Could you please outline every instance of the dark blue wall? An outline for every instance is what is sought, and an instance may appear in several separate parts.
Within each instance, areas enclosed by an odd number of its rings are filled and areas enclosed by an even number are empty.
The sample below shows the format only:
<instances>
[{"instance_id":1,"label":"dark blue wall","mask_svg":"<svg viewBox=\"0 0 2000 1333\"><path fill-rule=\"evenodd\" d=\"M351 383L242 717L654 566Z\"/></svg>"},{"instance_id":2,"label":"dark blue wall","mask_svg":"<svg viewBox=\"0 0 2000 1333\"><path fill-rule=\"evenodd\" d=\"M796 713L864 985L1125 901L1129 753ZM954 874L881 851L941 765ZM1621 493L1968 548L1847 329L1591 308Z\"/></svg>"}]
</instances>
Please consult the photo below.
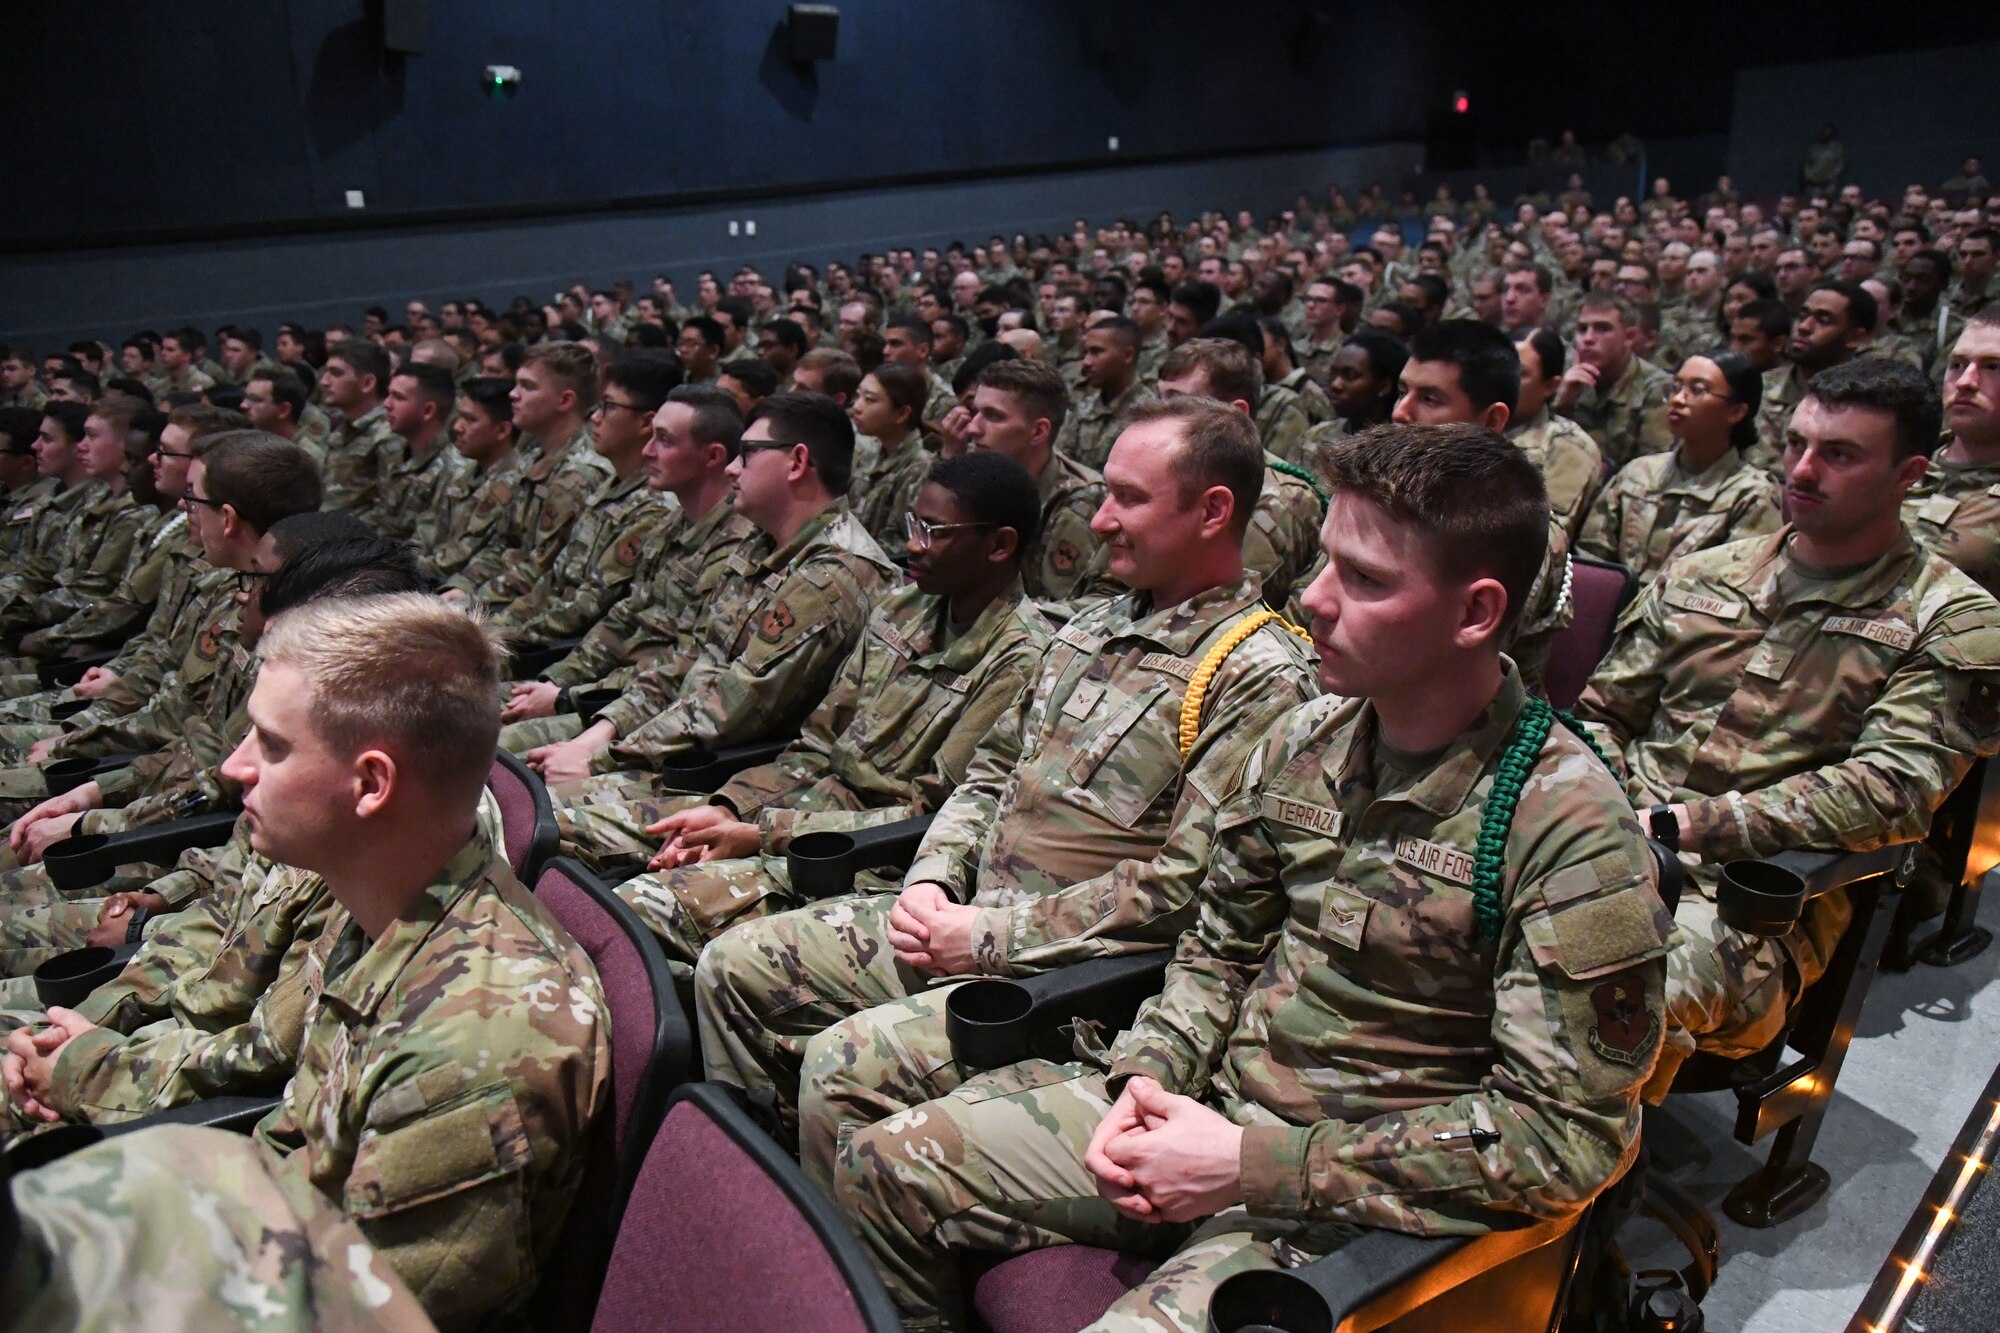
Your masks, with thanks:
<instances>
[{"instance_id":1,"label":"dark blue wall","mask_svg":"<svg viewBox=\"0 0 2000 1333\"><path fill-rule=\"evenodd\" d=\"M428 50L408 57L383 54L363 0L121 0L112 4L11 6L0 61L15 142L66 164L60 187L0 193L0 242L55 244L350 219L344 192L363 190L369 218L476 209L580 209L616 200L681 200L691 196L1258 149L1372 142L1420 134L1429 87L1429 21L1418 12L1355 4L1301 46L1311 0L927 0L844 0L837 59L801 75L778 51L782 0L429 0ZM513 101L485 97L480 74L487 64L515 64L525 76Z\"/></svg>"},{"instance_id":2,"label":"dark blue wall","mask_svg":"<svg viewBox=\"0 0 2000 1333\"><path fill-rule=\"evenodd\" d=\"M292 235L0 257L0 341L42 349L83 337L121 338L138 328L247 322L272 335L282 320L359 323L361 308L377 302L398 310L405 299L476 296L498 305L520 292L542 300L573 281L605 284L624 276L646 287L655 273L668 272L688 295L697 271L756 263L774 277L790 259L846 258L894 244L923 245L1065 229L1075 216L1145 218L1164 208L1186 218L1207 209L1251 208L1264 215L1330 183L1398 180L1420 161L1421 148L1412 144L1249 156L830 194L805 199L630 211L606 215L504 220L313 236ZM729 235L729 221L757 223L756 235Z\"/></svg>"},{"instance_id":3,"label":"dark blue wall","mask_svg":"<svg viewBox=\"0 0 2000 1333\"><path fill-rule=\"evenodd\" d=\"M1966 156L1980 156L1990 177L2000 163L2000 82L1993 77L2000 60L2000 42L1982 42L1944 49L1743 70L1737 79L1729 167L1738 187L1767 195L1798 190L1802 153L1827 121L1835 123L1848 154L1847 180L1859 183L1871 194L1894 197L1913 180L1933 188L1955 173Z\"/></svg>"}]
</instances>

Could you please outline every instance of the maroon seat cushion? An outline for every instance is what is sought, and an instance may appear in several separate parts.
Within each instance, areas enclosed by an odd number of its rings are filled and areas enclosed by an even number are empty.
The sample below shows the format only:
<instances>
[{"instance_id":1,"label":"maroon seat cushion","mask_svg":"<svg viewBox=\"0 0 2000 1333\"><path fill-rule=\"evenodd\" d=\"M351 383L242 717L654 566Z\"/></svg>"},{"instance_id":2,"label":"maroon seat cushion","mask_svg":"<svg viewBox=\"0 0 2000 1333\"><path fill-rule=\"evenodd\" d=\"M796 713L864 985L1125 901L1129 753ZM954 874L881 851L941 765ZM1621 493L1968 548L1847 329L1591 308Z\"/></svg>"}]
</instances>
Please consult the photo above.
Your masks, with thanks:
<instances>
[{"instance_id":1,"label":"maroon seat cushion","mask_svg":"<svg viewBox=\"0 0 2000 1333\"><path fill-rule=\"evenodd\" d=\"M1544 676L1547 698L1557 709L1572 709L1609 646L1628 577L1625 571L1573 560L1571 591L1574 613L1571 623L1551 637Z\"/></svg>"},{"instance_id":2,"label":"maroon seat cushion","mask_svg":"<svg viewBox=\"0 0 2000 1333\"><path fill-rule=\"evenodd\" d=\"M1112 1303L1145 1279L1159 1265L1153 1260L1091 1245L1058 1245L1005 1260L988 1270L975 1283L973 1301L976 1311L995 1333L1075 1333L1100 1317Z\"/></svg>"},{"instance_id":3,"label":"maroon seat cushion","mask_svg":"<svg viewBox=\"0 0 2000 1333\"><path fill-rule=\"evenodd\" d=\"M683 1100L670 1108L630 1195L593 1325L601 1333L629 1333L638 1328L670 1328L683 1333L865 1333L869 1327L847 1281L811 1223L771 1176L698 1106Z\"/></svg>"}]
</instances>

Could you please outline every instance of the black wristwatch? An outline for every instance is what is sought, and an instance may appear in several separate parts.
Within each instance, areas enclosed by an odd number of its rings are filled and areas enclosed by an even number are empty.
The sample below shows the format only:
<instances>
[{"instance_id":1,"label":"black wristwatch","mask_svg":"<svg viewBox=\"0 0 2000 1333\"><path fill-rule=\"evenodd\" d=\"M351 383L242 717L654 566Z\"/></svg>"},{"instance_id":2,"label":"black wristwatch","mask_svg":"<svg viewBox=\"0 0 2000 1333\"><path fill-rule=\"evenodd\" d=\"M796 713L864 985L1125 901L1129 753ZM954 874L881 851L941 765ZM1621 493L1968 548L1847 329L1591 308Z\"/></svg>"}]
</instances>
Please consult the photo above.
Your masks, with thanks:
<instances>
[{"instance_id":1,"label":"black wristwatch","mask_svg":"<svg viewBox=\"0 0 2000 1333\"><path fill-rule=\"evenodd\" d=\"M1648 827L1651 837L1672 851L1678 852L1680 848L1680 825L1669 804L1655 804L1647 810Z\"/></svg>"}]
</instances>

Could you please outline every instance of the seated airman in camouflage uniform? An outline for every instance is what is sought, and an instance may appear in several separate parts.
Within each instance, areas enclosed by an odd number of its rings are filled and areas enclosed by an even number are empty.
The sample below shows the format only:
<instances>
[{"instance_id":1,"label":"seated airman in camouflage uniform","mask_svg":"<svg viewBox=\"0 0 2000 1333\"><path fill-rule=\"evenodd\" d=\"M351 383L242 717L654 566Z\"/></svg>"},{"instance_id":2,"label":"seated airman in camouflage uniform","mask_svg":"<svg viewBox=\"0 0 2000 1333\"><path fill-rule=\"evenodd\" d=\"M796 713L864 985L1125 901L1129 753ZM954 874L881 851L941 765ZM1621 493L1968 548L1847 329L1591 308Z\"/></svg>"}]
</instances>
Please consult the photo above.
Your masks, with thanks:
<instances>
[{"instance_id":1,"label":"seated airman in camouflage uniform","mask_svg":"<svg viewBox=\"0 0 2000 1333\"><path fill-rule=\"evenodd\" d=\"M262 581L255 593L240 594L240 693L247 695L256 678L252 655L267 620L306 602L326 598L423 589L425 585L407 546L380 538L354 516L314 512L279 520L253 557ZM249 727L240 698L220 726L205 723L197 743L171 747L172 760L146 782L143 795L117 809L73 809L72 793L45 803L27 841L30 848L46 848L64 834L107 833L234 806L236 788L214 769ZM93 943L125 943L133 921L95 888L89 898L64 898L39 866L0 876L0 977L23 976L56 952ZM148 889L127 905L158 913L170 906L165 896ZM158 871L140 864L122 866L117 879L145 885Z\"/></svg>"},{"instance_id":2,"label":"seated airman in camouflage uniform","mask_svg":"<svg viewBox=\"0 0 2000 1333\"><path fill-rule=\"evenodd\" d=\"M614 605L569 654L546 669L536 681L515 684L503 712L502 746L518 754L576 737L586 725L575 710L574 695L606 689L620 696L604 710L622 731L635 729L671 701L698 653L704 617L725 585L740 580L767 540L757 527L736 511L730 472L744 425L734 397L715 385L685 384L675 387L655 415L645 452L648 487L674 498L676 511L641 554L634 592Z\"/></svg>"},{"instance_id":3,"label":"seated airman in camouflage uniform","mask_svg":"<svg viewBox=\"0 0 2000 1333\"><path fill-rule=\"evenodd\" d=\"M915 582L881 601L820 707L807 720L800 738L774 762L739 773L704 804L677 810L646 830L666 837L647 874L622 883L617 890L664 940L670 960L685 968L708 940L735 922L803 905L791 888L784 858L793 838L817 831L855 830L934 812L963 779L975 749L1035 677L1049 642L1049 623L1021 591L1020 556L1039 519L1039 496L1023 469L1001 455L980 451L938 463L906 516L909 569Z\"/></svg>"},{"instance_id":4,"label":"seated airman in camouflage uniform","mask_svg":"<svg viewBox=\"0 0 2000 1333\"><path fill-rule=\"evenodd\" d=\"M1053 443L1057 453L1095 472L1101 470L1130 410L1148 401L1152 395L1138 377L1137 364L1142 335L1137 323L1116 314L1095 319L1081 337L1081 387L1090 391L1069 410Z\"/></svg>"},{"instance_id":5,"label":"seated airman in camouflage uniform","mask_svg":"<svg viewBox=\"0 0 2000 1333\"><path fill-rule=\"evenodd\" d=\"M814 1039L805 1062L805 1116L838 1115L838 1131L805 1136L913 1331L969 1327L957 1259L966 1252L1015 1253L1068 1241L1132 1249L1165 1261L1091 1328L1207 1330L1209 1294L1231 1273L1299 1264L1342 1247L1369 1226L1425 1234L1471 1234L1575 1214L1624 1169L1637 1149L1640 1087L1660 1048L1668 921L1637 820L1603 763L1522 685L1500 650L1514 606L1535 579L1547 530L1547 496L1533 465L1498 433L1480 426L1386 426L1333 446L1334 496L1324 538L1330 565L1306 593L1325 696L1293 709L1262 734L1183 876L1198 885L1199 916L1180 942L1163 991L1107 1049L1074 1064L1035 1060L970 1077L941 1099L896 1105L910 1078L889 1079L887 1096L861 1086L836 1056L881 1031L872 1012ZM891 925L898 954L922 949L921 939Z\"/></svg>"},{"instance_id":6,"label":"seated airman in camouflage uniform","mask_svg":"<svg viewBox=\"0 0 2000 1333\"><path fill-rule=\"evenodd\" d=\"M555 790L566 849L595 863L649 857L658 845L644 830L664 812L648 802L666 790L658 775L671 757L789 735L823 699L834 676L862 632L875 601L897 573L888 557L848 510L844 500L854 438L852 423L825 395L795 393L768 397L757 404L732 464L738 512L762 529L769 541L737 554L740 577L726 583L702 613L696 656L655 713L638 715L620 709L633 690L575 739L531 750L526 756ZM632 689L645 690L647 671Z\"/></svg>"},{"instance_id":7,"label":"seated airman in camouflage uniform","mask_svg":"<svg viewBox=\"0 0 2000 1333\"><path fill-rule=\"evenodd\" d=\"M858 382L848 408L857 432L854 466L848 493L849 508L885 549L896 549L902 545L905 516L923 485L935 456L926 446L923 414L929 395L929 377L913 367L886 361Z\"/></svg>"},{"instance_id":8,"label":"seated airman in camouflage uniform","mask_svg":"<svg viewBox=\"0 0 2000 1333\"><path fill-rule=\"evenodd\" d=\"M2000 747L2000 605L1962 572L1912 541L1899 518L1901 498L1922 473L1941 425L1938 401L1922 373L1898 362L1864 359L1818 373L1792 419L1785 454L1788 525L1772 536L1749 538L1687 557L1673 565L1631 607L1577 711L1597 728L1631 795L1662 833L1675 829L1682 851L1700 859L1676 912L1680 933L1670 964L1667 1050L1650 1094L1662 1094L1681 1060L1697 1048L1739 1058L1761 1050L1781 1031L1791 1002L1820 976L1849 919L1848 901L1838 892L1813 900L1792 932L1776 941L1737 933L1716 916L1714 866L1795 847L1863 849L1924 836L1934 811L1976 759Z\"/></svg>"},{"instance_id":9,"label":"seated airman in camouflage uniform","mask_svg":"<svg viewBox=\"0 0 2000 1333\"><path fill-rule=\"evenodd\" d=\"M440 497L441 511L436 544L418 549L419 559L428 574L441 583L461 573L490 546L503 546L510 539L508 521L521 480L522 459L512 419L512 378L481 376L468 379L459 386L452 424L453 448L471 466L455 474Z\"/></svg>"},{"instance_id":10,"label":"seated airman in camouflage uniform","mask_svg":"<svg viewBox=\"0 0 2000 1333\"><path fill-rule=\"evenodd\" d=\"M1675 443L1671 452L1641 457L1628 463L1599 495L1577 544L1578 552L1624 565L1644 587L1680 557L1741 538L1774 532L1783 523L1770 474L1746 461L1743 451L1756 444L1763 378L1748 358L1732 350L1688 357L1673 382L1668 419Z\"/></svg>"},{"instance_id":11,"label":"seated airman in camouflage uniform","mask_svg":"<svg viewBox=\"0 0 2000 1333\"><path fill-rule=\"evenodd\" d=\"M1326 509L1318 481L1304 469L1277 456L1266 447L1264 451L1263 483L1242 547L1244 570L1261 579L1264 600L1275 609L1282 609L1318 555L1317 533ZM1231 338L1198 337L1179 344L1162 359L1158 387L1161 400L1195 396L1214 398L1248 415L1260 392L1258 364L1242 344Z\"/></svg>"},{"instance_id":12,"label":"seated airman in camouflage uniform","mask_svg":"<svg viewBox=\"0 0 2000 1333\"><path fill-rule=\"evenodd\" d=\"M854 1053L867 1066L945 1067L942 997L924 987L934 976L1033 972L1094 956L1166 947L1191 922L1193 886L1184 873L1207 835L1215 806L1248 752L1277 716L1314 693L1305 647L1262 607L1258 582L1242 569L1241 545L1262 479L1262 453L1248 418L1211 400L1193 398L1140 408L1114 447L1097 527L1104 537L1112 575L1134 591L1079 612L1059 634L1028 694L995 727L929 831L899 895L859 895L748 922L712 941L695 965L696 1006L708 1077L752 1089L774 1089L789 1110L806 1039L859 1010L893 1001L905 1007L895 1049ZM925 933L928 952L901 959L882 946L892 923Z\"/></svg>"},{"instance_id":13,"label":"seated airman in camouflage uniform","mask_svg":"<svg viewBox=\"0 0 2000 1333\"><path fill-rule=\"evenodd\" d=\"M519 1308L548 1257L584 1169L588 1133L609 1092L609 1037L599 980L588 957L514 877L475 817L498 731L499 656L489 634L461 613L424 594L326 600L288 613L265 634L250 735L224 768L242 787L253 849L318 876L335 905L296 981L265 992L227 1056L238 1078L282 1092L280 1104L255 1128L256 1139L285 1157L282 1174L336 1200L441 1326L465 1325ZM7 1088L20 1111L45 1119L53 1065L115 1053L124 1041L59 1008L45 1031L17 1030L4 1063Z\"/></svg>"},{"instance_id":14,"label":"seated airman in camouflage uniform","mask_svg":"<svg viewBox=\"0 0 2000 1333\"><path fill-rule=\"evenodd\" d=\"M329 435L324 456L325 508L331 512L352 512L365 521L373 521L389 502L385 489L389 475L400 463L406 451L404 441L391 430L381 399L390 386L392 362L382 348L366 339L349 339L329 349L319 381L321 403L342 416Z\"/></svg>"},{"instance_id":15,"label":"seated airman in camouflage uniform","mask_svg":"<svg viewBox=\"0 0 2000 1333\"><path fill-rule=\"evenodd\" d=\"M645 448L651 437L653 417L680 382L680 369L662 352L637 352L624 355L605 368L602 389L593 411L593 449L611 472L588 497L547 574L537 585L494 612L494 623L522 643L545 643L577 637L597 624L632 588L644 555L656 542L661 529L676 518L674 505L646 485Z\"/></svg>"},{"instance_id":16,"label":"seated airman in camouflage uniform","mask_svg":"<svg viewBox=\"0 0 2000 1333\"><path fill-rule=\"evenodd\" d=\"M1668 374L1634 354L1633 341L1638 319L1631 303L1615 293L1594 291L1584 295L1577 310L1574 362L1564 374L1553 402L1553 409L1585 429L1614 469L1640 456L1666 451L1672 442L1666 425L1666 402L1660 386L1668 381Z\"/></svg>"},{"instance_id":17,"label":"seated airman in camouflage uniform","mask_svg":"<svg viewBox=\"0 0 2000 1333\"><path fill-rule=\"evenodd\" d=\"M1903 519L1914 539L1942 555L1989 592L2000 596L2000 306L1988 305L1973 316L1944 362L1944 420L1949 436L1904 500Z\"/></svg>"},{"instance_id":18,"label":"seated airman in camouflage uniform","mask_svg":"<svg viewBox=\"0 0 2000 1333\"><path fill-rule=\"evenodd\" d=\"M1568 418L1551 412L1549 406L1565 373L1566 349L1561 339L1550 330L1538 329L1515 345L1521 366L1521 388L1515 412L1511 413L1506 435L1534 461L1543 476L1553 512L1573 545L1585 521L1585 516L1604 479L1602 454L1587 432Z\"/></svg>"}]
</instances>

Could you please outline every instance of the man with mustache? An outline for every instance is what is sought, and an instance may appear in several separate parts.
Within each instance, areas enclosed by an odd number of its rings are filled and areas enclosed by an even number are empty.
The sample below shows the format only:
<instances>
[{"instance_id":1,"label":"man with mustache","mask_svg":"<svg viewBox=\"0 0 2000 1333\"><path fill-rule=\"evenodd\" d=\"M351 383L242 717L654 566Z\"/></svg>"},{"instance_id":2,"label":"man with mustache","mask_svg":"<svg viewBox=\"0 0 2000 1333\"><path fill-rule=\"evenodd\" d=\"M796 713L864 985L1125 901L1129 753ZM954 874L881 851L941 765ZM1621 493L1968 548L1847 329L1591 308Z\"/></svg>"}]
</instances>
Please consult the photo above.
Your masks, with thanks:
<instances>
[{"instance_id":1,"label":"man with mustache","mask_svg":"<svg viewBox=\"0 0 2000 1333\"><path fill-rule=\"evenodd\" d=\"M1654 833L1698 857L1676 913L1680 934L1669 962L1667 1042L1647 1095L1663 1096L1681 1060L1697 1049L1737 1058L1760 1051L1782 1031L1790 1005L1823 971L1851 916L1841 892L1816 899L1782 940L1746 936L1719 921L1715 905L1716 865L1795 847L1863 849L1924 836L1936 808L1978 758L2000 748L2000 604L1942 557L1913 542L1901 519L1902 498L1925 472L1940 423L1940 407L1923 373L1899 362L1864 357L1822 372L1812 380L1785 431L1784 529L1696 553L1670 566L1621 619L1618 638L1578 703Z\"/></svg>"},{"instance_id":2,"label":"man with mustache","mask_svg":"<svg viewBox=\"0 0 2000 1333\"><path fill-rule=\"evenodd\" d=\"M2000 305L1975 313L1951 350L1944 365L1944 418L1949 437L1904 500L1903 519L1914 538L1943 556L1989 591L2000 595Z\"/></svg>"}]
</instances>

